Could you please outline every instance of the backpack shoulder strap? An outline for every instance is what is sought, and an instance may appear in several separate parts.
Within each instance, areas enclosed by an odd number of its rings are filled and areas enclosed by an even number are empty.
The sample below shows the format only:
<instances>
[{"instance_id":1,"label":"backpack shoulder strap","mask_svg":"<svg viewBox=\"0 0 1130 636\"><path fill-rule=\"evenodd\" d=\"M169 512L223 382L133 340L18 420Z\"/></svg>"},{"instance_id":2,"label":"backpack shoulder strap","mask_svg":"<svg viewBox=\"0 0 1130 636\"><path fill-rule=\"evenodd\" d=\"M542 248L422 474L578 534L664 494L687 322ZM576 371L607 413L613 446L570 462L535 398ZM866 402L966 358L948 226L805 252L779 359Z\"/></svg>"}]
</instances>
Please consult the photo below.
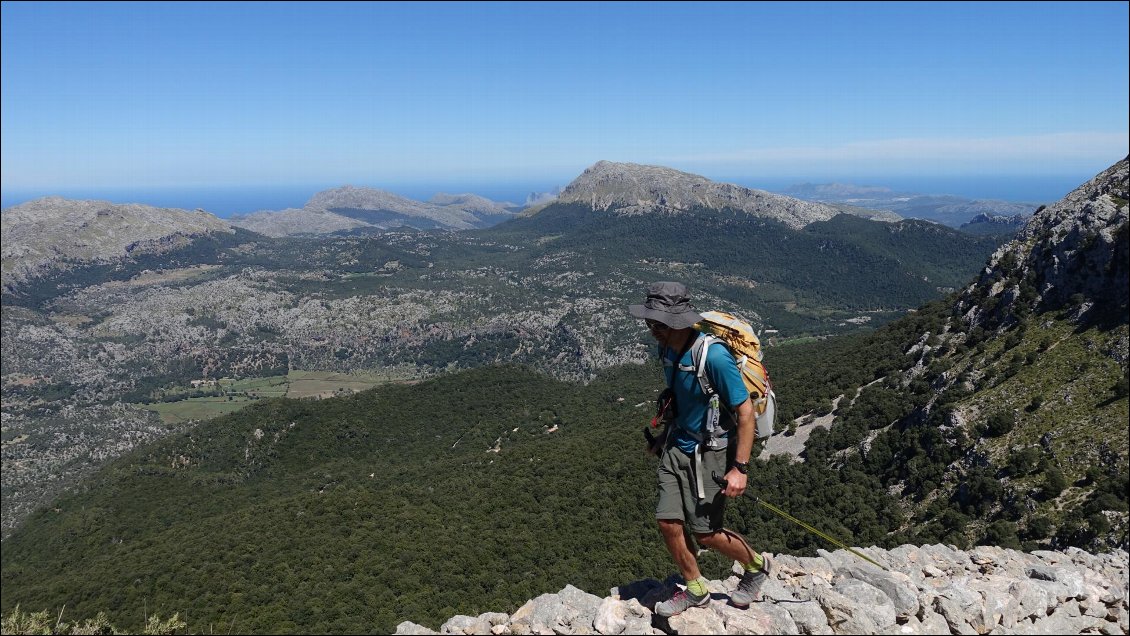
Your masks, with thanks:
<instances>
[{"instance_id":1,"label":"backpack shoulder strap","mask_svg":"<svg viewBox=\"0 0 1130 636\"><path fill-rule=\"evenodd\" d=\"M707 352L709 347L713 344L720 341L720 339L710 334L705 334L696 340L692 347L691 352L692 362L693 368L686 370L695 372L696 378L704 394L711 396L715 395L716 391L711 384L706 372Z\"/></svg>"},{"instance_id":2,"label":"backpack shoulder strap","mask_svg":"<svg viewBox=\"0 0 1130 636\"><path fill-rule=\"evenodd\" d=\"M732 421L736 421L728 406L723 406L719 395L712 385L706 370L708 350L710 346L723 341L710 334L705 334L692 345L692 359L697 380L703 393L707 396L708 404L703 434L695 438L699 443L699 452L704 447L714 450L725 449L728 445L728 440L722 420L722 411L726 412Z\"/></svg>"}]
</instances>

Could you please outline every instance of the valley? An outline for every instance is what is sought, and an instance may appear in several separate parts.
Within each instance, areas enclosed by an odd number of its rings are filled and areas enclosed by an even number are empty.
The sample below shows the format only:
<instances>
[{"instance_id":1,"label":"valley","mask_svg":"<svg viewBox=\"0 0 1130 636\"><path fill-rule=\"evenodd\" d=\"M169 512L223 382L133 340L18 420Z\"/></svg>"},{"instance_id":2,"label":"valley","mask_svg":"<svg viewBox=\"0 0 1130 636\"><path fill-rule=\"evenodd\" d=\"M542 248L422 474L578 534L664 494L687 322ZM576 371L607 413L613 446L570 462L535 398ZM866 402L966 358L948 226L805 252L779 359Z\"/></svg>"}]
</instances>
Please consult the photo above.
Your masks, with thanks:
<instances>
[{"instance_id":1,"label":"valley","mask_svg":"<svg viewBox=\"0 0 1130 636\"><path fill-rule=\"evenodd\" d=\"M770 217L772 199L722 188L737 207L702 208L700 193L680 198L655 189L655 182L614 176L635 168L600 165L599 202L559 201L484 230L391 229L347 236L268 237L237 228L174 248L67 266L7 288L3 304L4 612L12 602L51 607L74 597L85 613L110 608L118 624L130 624L124 614L145 597L165 612L193 606L200 621L223 623L240 616L255 631L389 631L401 619L432 621L489 606L513 607L538 592L571 583L595 589L638 578L639 556L653 539L648 457L628 452L649 417L659 378L649 341L626 309L653 280L690 280L695 306L746 316L766 337L766 361L779 396L778 437L790 437L796 418L829 426L809 428L802 448L760 462L751 486L835 536L850 536L858 545L985 544L1029 550L1074 546L1093 550L1127 547L1127 168L1124 160L1056 204L1040 211L1014 241L974 236L922 221L880 221L834 212L798 226L798 212L811 209L789 203L785 221ZM756 526L766 550L810 555L821 543L751 507L729 511L738 527ZM654 204L616 207L620 195L609 183L650 183ZM395 606L341 600L399 588L398 576L414 580ZM453 605L450 585L473 571L473 592ZM398 529L415 528L427 539L423 562ZM246 563L239 576L217 584L218 564ZM521 580L499 578L501 554ZM665 566L657 557L641 566L657 577ZM577 555L607 566L594 572ZM589 188L581 178L565 197Z\"/></svg>"}]
</instances>

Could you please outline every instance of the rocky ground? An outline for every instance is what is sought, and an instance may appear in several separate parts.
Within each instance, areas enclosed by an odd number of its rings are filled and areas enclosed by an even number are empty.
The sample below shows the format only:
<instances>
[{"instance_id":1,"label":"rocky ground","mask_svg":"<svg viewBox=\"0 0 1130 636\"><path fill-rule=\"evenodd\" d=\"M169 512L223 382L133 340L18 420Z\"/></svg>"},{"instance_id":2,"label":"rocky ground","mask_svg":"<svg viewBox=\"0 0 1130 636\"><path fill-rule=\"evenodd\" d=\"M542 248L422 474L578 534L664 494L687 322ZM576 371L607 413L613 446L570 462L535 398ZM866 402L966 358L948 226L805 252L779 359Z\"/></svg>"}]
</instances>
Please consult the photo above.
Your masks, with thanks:
<instances>
[{"instance_id":1,"label":"rocky ground","mask_svg":"<svg viewBox=\"0 0 1130 636\"><path fill-rule=\"evenodd\" d=\"M729 593L736 587L740 565L728 579L710 581L711 603L706 608L693 608L668 620L654 615L652 609L681 585L681 579L645 580L612 589L604 599L567 585L562 591L533 598L512 614L498 613L452 617L435 631L408 621L399 625L396 634L970 634L1129 634L1127 593L1130 565L1126 551L1095 555L1080 550L1023 552L983 546L965 552L945 545L903 546L888 551L875 548L858 550L887 569L881 569L844 550L833 552L819 551L820 557L773 556L771 576L764 589L765 599L744 610L728 605Z\"/></svg>"}]
</instances>

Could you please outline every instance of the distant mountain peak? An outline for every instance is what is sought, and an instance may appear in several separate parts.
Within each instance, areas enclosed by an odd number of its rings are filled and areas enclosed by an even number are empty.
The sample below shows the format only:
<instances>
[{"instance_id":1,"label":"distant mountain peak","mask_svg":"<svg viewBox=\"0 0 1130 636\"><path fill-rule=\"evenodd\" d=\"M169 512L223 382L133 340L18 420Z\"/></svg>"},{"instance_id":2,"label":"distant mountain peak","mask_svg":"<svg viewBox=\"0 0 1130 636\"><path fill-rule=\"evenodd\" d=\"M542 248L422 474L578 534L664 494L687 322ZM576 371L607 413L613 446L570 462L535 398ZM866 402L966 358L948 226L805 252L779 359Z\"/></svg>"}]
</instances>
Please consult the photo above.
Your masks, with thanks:
<instances>
[{"instance_id":1,"label":"distant mountain peak","mask_svg":"<svg viewBox=\"0 0 1130 636\"><path fill-rule=\"evenodd\" d=\"M327 209L341 208L383 210L393 210L404 212L410 211L421 213L427 210L428 206L422 202L411 199L383 190L367 187L358 187L350 185L345 185L340 187L321 191L312 196L303 207Z\"/></svg>"},{"instance_id":2,"label":"distant mountain peak","mask_svg":"<svg viewBox=\"0 0 1130 636\"><path fill-rule=\"evenodd\" d=\"M470 193L457 194L435 193L426 203L447 207L452 206L480 215L508 215L513 214L511 208L518 207L508 202L498 202L476 194Z\"/></svg>"},{"instance_id":3,"label":"distant mountain peak","mask_svg":"<svg viewBox=\"0 0 1130 636\"><path fill-rule=\"evenodd\" d=\"M461 230L489 226L513 214L503 205L475 194L450 195L441 193L436 195L428 202L422 202L379 189L346 185L316 193L304 206L309 209L325 209L363 222L374 228L386 228L406 225L422 229L437 228Z\"/></svg>"},{"instance_id":4,"label":"distant mountain peak","mask_svg":"<svg viewBox=\"0 0 1130 636\"><path fill-rule=\"evenodd\" d=\"M234 215L228 219L230 224L270 237L329 234L335 232L344 232L372 226L362 221L337 214L321 208L306 207L301 209L291 208L279 211L260 211L245 215Z\"/></svg>"},{"instance_id":5,"label":"distant mountain peak","mask_svg":"<svg viewBox=\"0 0 1130 636\"><path fill-rule=\"evenodd\" d=\"M795 228L834 217L840 210L824 204L809 202L731 184L714 182L705 177L667 167L606 161L601 160L589 167L563 190L557 200L564 203L583 203L595 210L614 210L623 214L642 214L651 213L680 214L695 208L742 210L753 216L773 218Z\"/></svg>"}]
</instances>

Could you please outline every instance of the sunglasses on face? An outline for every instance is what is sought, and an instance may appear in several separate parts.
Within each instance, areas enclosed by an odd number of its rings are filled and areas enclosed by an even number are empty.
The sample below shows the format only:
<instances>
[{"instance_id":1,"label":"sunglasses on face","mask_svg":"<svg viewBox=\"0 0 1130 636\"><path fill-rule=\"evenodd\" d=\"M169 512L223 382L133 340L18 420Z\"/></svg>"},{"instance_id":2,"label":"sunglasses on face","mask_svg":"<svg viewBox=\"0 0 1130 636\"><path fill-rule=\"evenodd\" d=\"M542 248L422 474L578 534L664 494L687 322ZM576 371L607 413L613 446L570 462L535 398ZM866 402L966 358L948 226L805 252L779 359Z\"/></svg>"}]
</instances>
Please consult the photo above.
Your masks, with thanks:
<instances>
[{"instance_id":1,"label":"sunglasses on face","mask_svg":"<svg viewBox=\"0 0 1130 636\"><path fill-rule=\"evenodd\" d=\"M653 332L660 331L664 331L670 329L667 325L661 322L655 320L647 319L645 323L649 330Z\"/></svg>"}]
</instances>

